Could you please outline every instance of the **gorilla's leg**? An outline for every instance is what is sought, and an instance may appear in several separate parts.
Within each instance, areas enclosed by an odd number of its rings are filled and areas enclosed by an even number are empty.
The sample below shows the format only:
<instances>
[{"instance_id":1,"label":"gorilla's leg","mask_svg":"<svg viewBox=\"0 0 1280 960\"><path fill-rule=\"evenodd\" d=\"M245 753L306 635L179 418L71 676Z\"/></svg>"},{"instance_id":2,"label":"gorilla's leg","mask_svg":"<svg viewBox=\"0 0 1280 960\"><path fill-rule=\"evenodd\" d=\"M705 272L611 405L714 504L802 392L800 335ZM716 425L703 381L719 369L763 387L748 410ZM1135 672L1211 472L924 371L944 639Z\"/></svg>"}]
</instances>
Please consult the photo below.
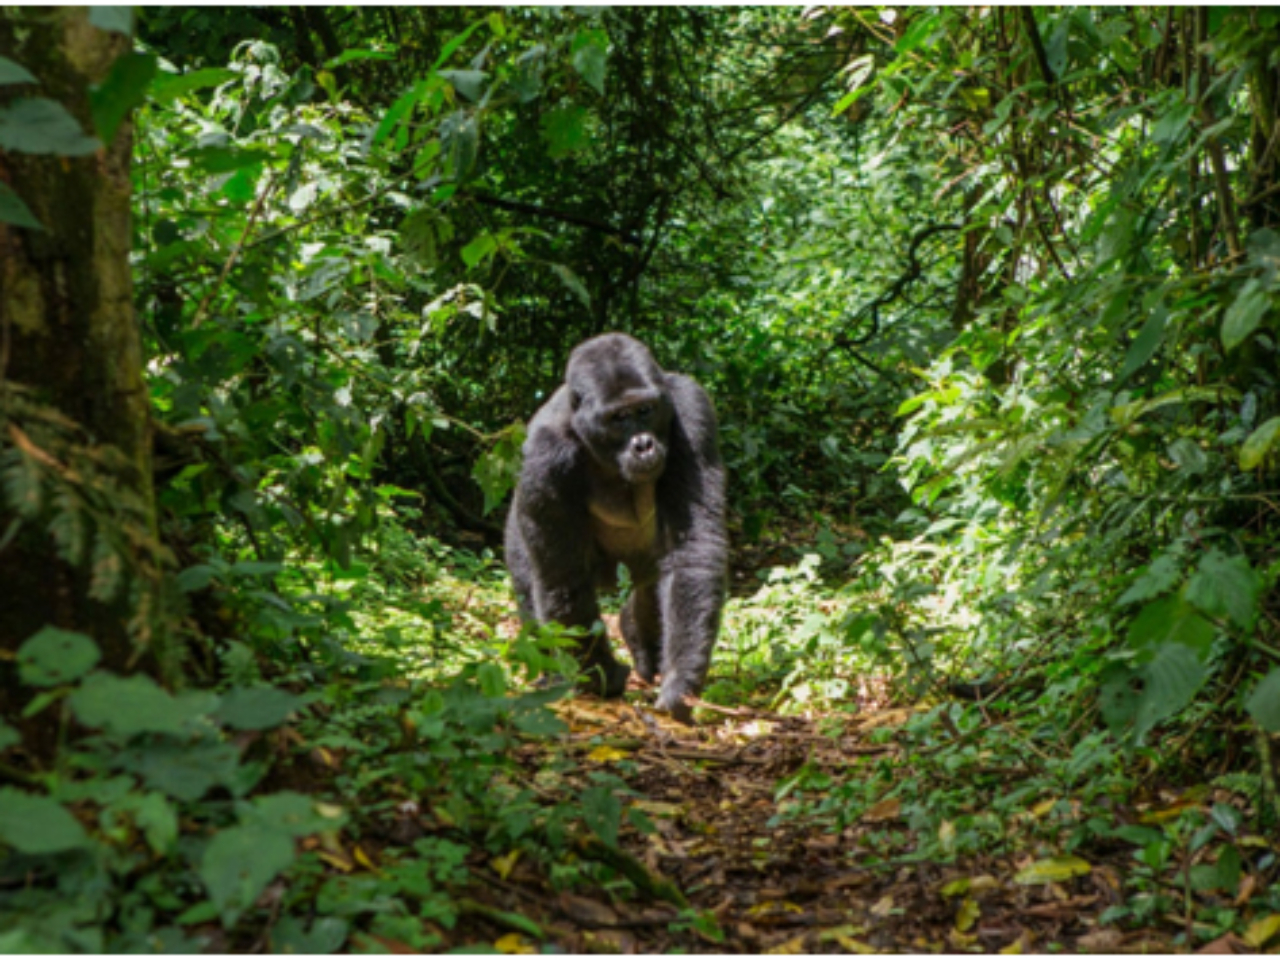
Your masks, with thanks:
<instances>
[{"instance_id":1,"label":"gorilla's leg","mask_svg":"<svg viewBox=\"0 0 1280 960\"><path fill-rule=\"evenodd\" d=\"M554 621L564 625L584 627L589 633L579 641L577 655L583 674L582 685L584 689L608 697L618 697L624 693L630 668L618 662L614 656L606 633L599 619L594 585L589 578L585 583L561 587L548 587L545 576L535 581L535 605L537 619L542 622Z\"/></svg>"},{"instance_id":2,"label":"gorilla's leg","mask_svg":"<svg viewBox=\"0 0 1280 960\"><path fill-rule=\"evenodd\" d=\"M687 723L692 719L691 709L683 702L683 696L700 692L709 670L712 648L718 634L721 612L725 597L725 568L718 564L700 565L676 566L665 575L659 586L660 611L664 630L661 670L663 679L656 706L671 713L678 720Z\"/></svg>"},{"instance_id":3,"label":"gorilla's leg","mask_svg":"<svg viewBox=\"0 0 1280 960\"><path fill-rule=\"evenodd\" d=\"M636 672L646 683L653 683L660 664L661 646L661 622L658 599L657 583L636 587L621 612L620 623L623 637L630 651Z\"/></svg>"}]
</instances>

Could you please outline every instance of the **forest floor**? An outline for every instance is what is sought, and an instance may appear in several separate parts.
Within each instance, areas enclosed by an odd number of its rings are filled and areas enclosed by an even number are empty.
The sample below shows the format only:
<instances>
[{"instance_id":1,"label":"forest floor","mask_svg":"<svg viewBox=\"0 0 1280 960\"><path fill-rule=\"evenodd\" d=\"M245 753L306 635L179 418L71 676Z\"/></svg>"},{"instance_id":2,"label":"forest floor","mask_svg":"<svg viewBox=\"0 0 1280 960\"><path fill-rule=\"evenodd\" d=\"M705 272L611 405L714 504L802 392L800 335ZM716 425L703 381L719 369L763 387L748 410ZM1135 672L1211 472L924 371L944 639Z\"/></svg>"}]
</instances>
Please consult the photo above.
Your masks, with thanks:
<instances>
[{"instance_id":1,"label":"forest floor","mask_svg":"<svg viewBox=\"0 0 1280 960\"><path fill-rule=\"evenodd\" d=\"M553 736L518 738L513 754L484 789L490 797L523 796L568 819L569 832L536 856L476 823L466 837L450 812L377 774L389 801L366 807L368 828L338 866L349 877L395 877L395 866L434 838L467 838L450 885L453 920L418 914L404 940L388 925L353 936L355 949L400 952L485 949L506 952L640 953L981 952L1253 952L1280 933L1280 914L1263 916L1252 907L1265 888L1272 840L1232 825L1240 855L1205 842L1216 824L1255 819L1250 803L1201 770L1161 767L1117 751L1098 724L1067 732L1047 723L1036 700L951 704L944 690L915 705L883 675L826 658L813 624L836 622L850 603L805 574L804 566L739 575L708 690L687 727L651 710L653 693L633 678L627 698L608 702L581 695L551 704L563 727ZM465 566L443 565L426 588L435 617L447 610L456 636L475 646L474 657L500 657L519 632L502 570L488 559ZM419 615L390 617L401 601L383 609L381 623L406 636L430 635ZM434 652L411 644L396 651L408 671ZM801 686L821 687L823 670L847 692L806 697ZM616 616L604 617L616 637Z\"/></svg>"},{"instance_id":2,"label":"forest floor","mask_svg":"<svg viewBox=\"0 0 1280 960\"><path fill-rule=\"evenodd\" d=\"M461 942L480 937L516 953L535 944L505 926L496 910L533 919L559 948L572 952L742 952L749 953L876 952L1167 952L1175 947L1166 931L1098 928L1096 916L1119 901L1124 855L1118 851L1113 865L1095 859L1081 876L1067 858L1036 863L1033 857L975 855L941 863L883 856L876 839L886 829L904 829L899 801L890 799L869 808L857 822L834 834L784 816L777 783L804 766L839 776L861 757L894 757L896 745L868 739L873 730L891 733L911 711L889 708L860 717L854 724L778 715L756 710L715 708L718 720L686 728L631 704L580 699L563 703L558 711L574 732L557 749L581 750L583 764L608 766L636 792L632 802L656 824L650 835L623 828L619 843L627 858L617 865L646 897L643 903L549 892L544 878L522 865L479 879L474 894L496 909L490 917L473 914L454 932ZM530 745L523 758L532 776L545 759L546 747ZM1244 944L1230 936L1215 945L1221 953Z\"/></svg>"}]
</instances>

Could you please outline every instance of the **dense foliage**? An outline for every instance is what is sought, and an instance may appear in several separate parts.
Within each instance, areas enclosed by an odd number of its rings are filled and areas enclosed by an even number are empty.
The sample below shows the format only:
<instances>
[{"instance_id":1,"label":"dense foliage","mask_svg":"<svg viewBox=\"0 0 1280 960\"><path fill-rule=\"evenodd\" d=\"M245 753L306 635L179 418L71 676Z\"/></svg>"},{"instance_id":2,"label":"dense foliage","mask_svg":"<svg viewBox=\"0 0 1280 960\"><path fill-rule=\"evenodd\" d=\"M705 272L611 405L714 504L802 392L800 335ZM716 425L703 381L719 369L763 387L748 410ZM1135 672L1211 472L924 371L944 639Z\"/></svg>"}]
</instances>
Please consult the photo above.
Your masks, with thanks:
<instances>
[{"instance_id":1,"label":"dense foliage","mask_svg":"<svg viewBox=\"0 0 1280 960\"><path fill-rule=\"evenodd\" d=\"M1259 948L1280 933L1277 762L1280 728L1280 364L1280 12L1265 8L300 8L144 8L128 52L93 93L93 139L39 87L40 65L0 56L0 239L42 227L4 180L4 152L78 158L108 142L133 111L133 279L154 420L157 547L142 516L98 477L110 460L0 364L0 550L20 528L47 531L63 564L93 571L85 588L127 604L130 636L171 638L155 662L105 663L93 632L50 626L8 652L20 706L1 729L0 944L11 950L436 948L516 933L503 950L555 939L541 925L466 892L483 863L505 883L522 854L549 887L673 903L672 930L723 944L717 914L688 900L624 848L655 830L626 777L552 750L534 763L530 744L569 743L560 687L526 682L573 671L557 630L516 632L496 544L527 420L582 337L619 328L646 340L664 366L694 374L716 398L730 483L735 589L707 699L850 725L878 706L902 706L893 755L777 770L774 820L838 834L893 809L897 822L846 853L853 864L959 864L1002 855L1050 865L1022 882L1062 883L1121 850L1098 929L1170 929L1166 947L1194 948L1227 935ZM963 895L951 949L972 947L976 900ZM119 10L94 18L102 33L129 29Z\"/></svg>"}]
</instances>

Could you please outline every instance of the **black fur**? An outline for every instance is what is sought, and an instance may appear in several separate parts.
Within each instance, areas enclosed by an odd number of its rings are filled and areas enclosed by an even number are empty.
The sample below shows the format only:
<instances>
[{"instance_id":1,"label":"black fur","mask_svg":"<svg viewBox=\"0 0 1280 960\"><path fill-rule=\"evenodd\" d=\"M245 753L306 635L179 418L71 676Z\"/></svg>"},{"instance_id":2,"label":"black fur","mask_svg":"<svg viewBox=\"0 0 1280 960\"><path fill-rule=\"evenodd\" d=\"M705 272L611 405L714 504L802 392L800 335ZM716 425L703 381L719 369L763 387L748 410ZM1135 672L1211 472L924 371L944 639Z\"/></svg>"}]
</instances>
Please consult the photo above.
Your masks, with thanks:
<instances>
[{"instance_id":1,"label":"black fur","mask_svg":"<svg viewBox=\"0 0 1280 960\"><path fill-rule=\"evenodd\" d=\"M564 383L531 420L524 448L524 464L506 526L506 557L523 619L593 629L598 619L596 589L613 585L618 562L628 567L635 587L621 614L622 631L638 674L651 683L659 671L663 679L656 706L688 722L691 715L682 697L699 692L705 680L726 594L727 546L724 519L724 472L719 453L715 412L705 391L691 378L661 370L644 344L624 334L607 334L579 344L570 357ZM594 689L607 696L620 696L625 686L629 668L617 662L601 629L585 639L578 655Z\"/></svg>"}]
</instances>

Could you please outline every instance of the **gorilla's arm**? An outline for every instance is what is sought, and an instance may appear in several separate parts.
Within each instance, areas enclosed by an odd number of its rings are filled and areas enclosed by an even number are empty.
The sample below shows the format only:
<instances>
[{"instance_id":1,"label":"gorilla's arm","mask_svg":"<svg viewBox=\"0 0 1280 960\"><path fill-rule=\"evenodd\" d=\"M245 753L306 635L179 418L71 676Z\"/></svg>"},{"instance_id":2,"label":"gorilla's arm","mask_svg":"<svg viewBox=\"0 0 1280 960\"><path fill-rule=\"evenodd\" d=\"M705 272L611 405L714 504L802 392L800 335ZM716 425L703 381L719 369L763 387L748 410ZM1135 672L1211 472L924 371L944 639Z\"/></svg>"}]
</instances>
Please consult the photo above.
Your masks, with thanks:
<instances>
[{"instance_id":1,"label":"gorilla's arm","mask_svg":"<svg viewBox=\"0 0 1280 960\"><path fill-rule=\"evenodd\" d=\"M663 683L656 705L687 721L690 712L681 702L683 696L700 689L705 679L718 629L727 586L727 541L724 530L725 476L720 456L714 409L705 391L693 380L680 374L667 374L667 387L674 406L667 471L659 482L660 513L664 523L667 550L660 563L659 600L664 619Z\"/></svg>"},{"instance_id":2,"label":"gorilla's arm","mask_svg":"<svg viewBox=\"0 0 1280 960\"><path fill-rule=\"evenodd\" d=\"M570 407L563 387L531 423L524 449L524 463L519 494L520 502L514 513L523 552L530 567L531 613L541 622L553 620L567 626L590 627L599 616L587 547L590 542L587 475L583 452L567 428Z\"/></svg>"},{"instance_id":3,"label":"gorilla's arm","mask_svg":"<svg viewBox=\"0 0 1280 960\"><path fill-rule=\"evenodd\" d=\"M570 411L567 391L562 388L531 422L524 449L524 464L516 503L512 507L507 552L517 590L527 592L525 613L539 622L555 621L567 627L580 627L590 631L599 617L591 548L589 484L585 452L569 429ZM608 697L622 694L629 671L615 660L604 633L590 634L581 642L580 658L589 682Z\"/></svg>"}]
</instances>

